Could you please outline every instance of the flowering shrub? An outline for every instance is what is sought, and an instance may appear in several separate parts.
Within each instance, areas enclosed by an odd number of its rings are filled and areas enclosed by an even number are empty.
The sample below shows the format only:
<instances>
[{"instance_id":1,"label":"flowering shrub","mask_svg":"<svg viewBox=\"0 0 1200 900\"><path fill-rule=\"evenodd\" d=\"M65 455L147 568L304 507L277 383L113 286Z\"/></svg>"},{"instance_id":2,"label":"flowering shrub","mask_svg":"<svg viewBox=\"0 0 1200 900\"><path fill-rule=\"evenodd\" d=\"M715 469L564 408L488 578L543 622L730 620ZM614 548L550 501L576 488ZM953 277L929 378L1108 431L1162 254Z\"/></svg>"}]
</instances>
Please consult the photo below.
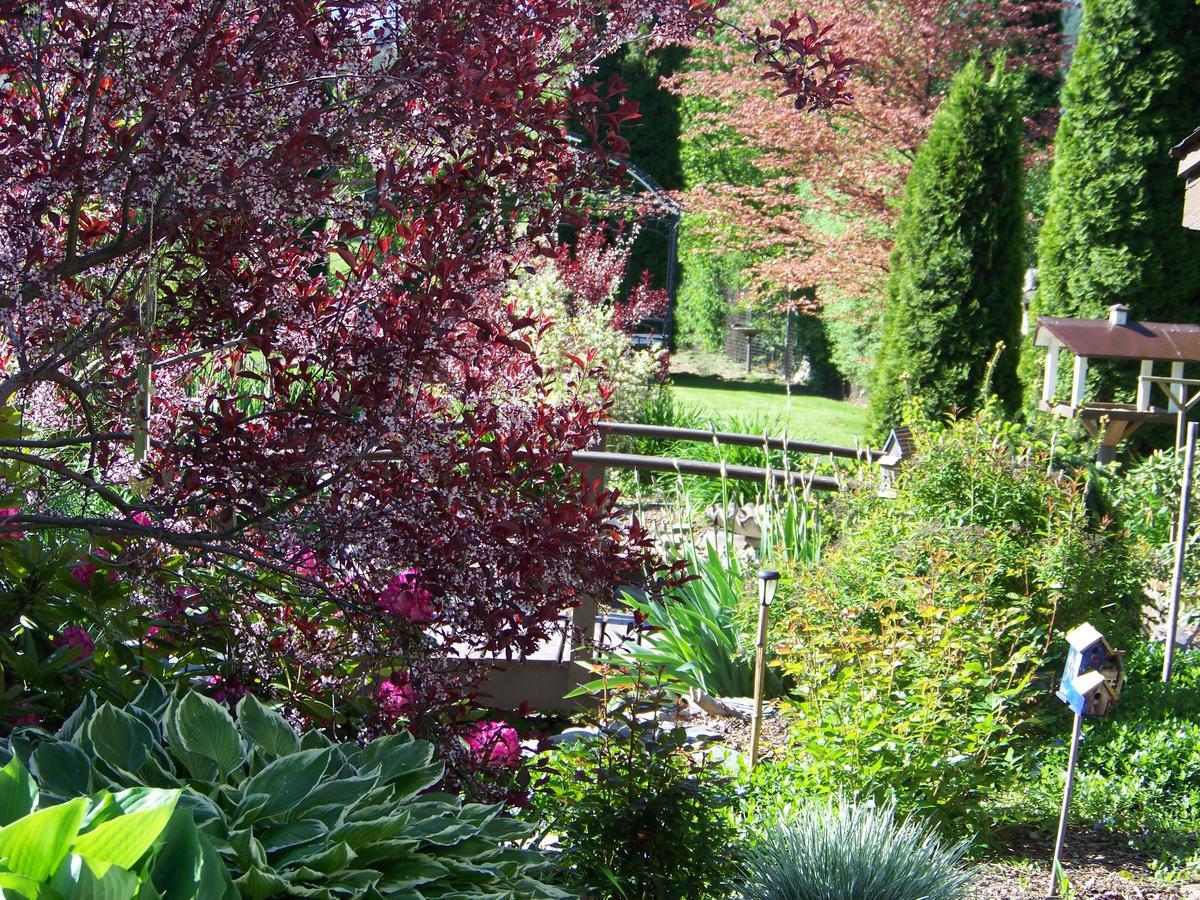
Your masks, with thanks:
<instances>
[{"instance_id":1,"label":"flowering shrub","mask_svg":"<svg viewBox=\"0 0 1200 900\"><path fill-rule=\"evenodd\" d=\"M550 321L534 343L535 356L552 386L553 397L582 397L595 404L608 402L607 416L618 421L638 421L663 389L662 380L667 360L666 348L633 349L629 330L644 318L662 313L667 299L663 292L649 290L644 282L635 287L627 301L618 304L614 299L629 266L630 241L620 240L610 246L599 229L587 229L580 236L573 254L564 249L557 257L518 277L509 288L509 298L514 307Z\"/></svg>"},{"instance_id":2,"label":"flowering shrub","mask_svg":"<svg viewBox=\"0 0 1200 900\"><path fill-rule=\"evenodd\" d=\"M512 726L500 721L482 721L470 726L467 733L466 742L473 757L482 767L515 767L520 761L520 742L516 731Z\"/></svg>"}]
</instances>

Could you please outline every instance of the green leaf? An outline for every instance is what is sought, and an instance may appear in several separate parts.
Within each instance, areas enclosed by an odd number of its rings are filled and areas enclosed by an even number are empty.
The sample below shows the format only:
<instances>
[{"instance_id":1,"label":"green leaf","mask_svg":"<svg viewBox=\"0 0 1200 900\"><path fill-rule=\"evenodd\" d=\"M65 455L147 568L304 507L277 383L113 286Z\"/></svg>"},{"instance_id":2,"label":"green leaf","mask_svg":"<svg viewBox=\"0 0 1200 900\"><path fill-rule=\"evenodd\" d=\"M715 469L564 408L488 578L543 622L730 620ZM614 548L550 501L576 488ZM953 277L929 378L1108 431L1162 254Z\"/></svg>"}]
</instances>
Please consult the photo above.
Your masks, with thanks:
<instances>
[{"instance_id":1,"label":"green leaf","mask_svg":"<svg viewBox=\"0 0 1200 900\"><path fill-rule=\"evenodd\" d=\"M157 718L161 713L168 703L170 698L162 684L155 679L150 678L131 702L131 706L143 711Z\"/></svg>"},{"instance_id":2,"label":"green leaf","mask_svg":"<svg viewBox=\"0 0 1200 900\"><path fill-rule=\"evenodd\" d=\"M172 753L198 778L208 781L216 781L231 772L243 759L241 741L232 720L224 709L210 699L190 692L182 701L172 701L164 721Z\"/></svg>"},{"instance_id":3,"label":"green leaf","mask_svg":"<svg viewBox=\"0 0 1200 900\"><path fill-rule=\"evenodd\" d=\"M315 819L305 819L300 821L267 829L260 833L260 840L265 851L269 854L290 848L303 846L328 834L329 830L325 824Z\"/></svg>"},{"instance_id":4,"label":"green leaf","mask_svg":"<svg viewBox=\"0 0 1200 900\"><path fill-rule=\"evenodd\" d=\"M164 833L162 847L155 856L151 878L164 900L234 900L237 895L227 868L206 837L200 833L187 810L177 807Z\"/></svg>"},{"instance_id":5,"label":"green leaf","mask_svg":"<svg viewBox=\"0 0 1200 900\"><path fill-rule=\"evenodd\" d=\"M245 818L250 821L262 818L281 816L300 805L320 782L328 766L330 752L326 750L308 750L283 757L271 763L245 783L243 789L247 802L255 795L265 795L270 799L253 814L247 814Z\"/></svg>"},{"instance_id":6,"label":"green leaf","mask_svg":"<svg viewBox=\"0 0 1200 900\"><path fill-rule=\"evenodd\" d=\"M97 756L114 767L129 772L135 772L145 763L155 742L153 733L139 719L105 702L86 725L86 732Z\"/></svg>"},{"instance_id":7,"label":"green leaf","mask_svg":"<svg viewBox=\"0 0 1200 900\"><path fill-rule=\"evenodd\" d=\"M31 879L25 876L7 872L0 872L0 896L6 898L24 898L24 900L61 900L57 897L52 897L49 891L45 889L42 882Z\"/></svg>"},{"instance_id":8,"label":"green leaf","mask_svg":"<svg viewBox=\"0 0 1200 900\"><path fill-rule=\"evenodd\" d=\"M74 743L61 742L41 743L32 753L30 761L32 774L45 791L62 798L86 795L92 791L92 764L87 754Z\"/></svg>"},{"instance_id":9,"label":"green leaf","mask_svg":"<svg viewBox=\"0 0 1200 900\"><path fill-rule=\"evenodd\" d=\"M0 826L5 826L30 813L36 808L39 794L37 785L30 774L15 756L0 772Z\"/></svg>"},{"instance_id":10,"label":"green leaf","mask_svg":"<svg viewBox=\"0 0 1200 900\"><path fill-rule=\"evenodd\" d=\"M166 790L150 788L137 788L114 796L115 801L126 813L104 822L79 837L74 844L74 851L84 856L91 862L101 861L130 870L159 837L169 822L181 792L177 790Z\"/></svg>"},{"instance_id":11,"label":"green leaf","mask_svg":"<svg viewBox=\"0 0 1200 900\"><path fill-rule=\"evenodd\" d=\"M271 872L266 872L259 868L253 867L234 882L236 890L244 900L263 900L282 895L286 896L293 885L287 880Z\"/></svg>"},{"instance_id":12,"label":"green leaf","mask_svg":"<svg viewBox=\"0 0 1200 900\"><path fill-rule=\"evenodd\" d=\"M62 862L50 883L51 889L66 898L73 900L133 900L138 894L138 877L122 867L106 865L95 866L79 854L73 853Z\"/></svg>"},{"instance_id":13,"label":"green leaf","mask_svg":"<svg viewBox=\"0 0 1200 900\"><path fill-rule=\"evenodd\" d=\"M50 877L67 854L82 822L88 805L88 798L80 797L71 801L34 812L0 829L0 861L13 873L26 876L37 881L43 881Z\"/></svg>"},{"instance_id":14,"label":"green leaf","mask_svg":"<svg viewBox=\"0 0 1200 900\"><path fill-rule=\"evenodd\" d=\"M237 705L237 722L248 739L264 751L275 756L284 756L298 752L301 748L299 738L295 732L279 714L262 703L252 694L247 693Z\"/></svg>"}]
</instances>

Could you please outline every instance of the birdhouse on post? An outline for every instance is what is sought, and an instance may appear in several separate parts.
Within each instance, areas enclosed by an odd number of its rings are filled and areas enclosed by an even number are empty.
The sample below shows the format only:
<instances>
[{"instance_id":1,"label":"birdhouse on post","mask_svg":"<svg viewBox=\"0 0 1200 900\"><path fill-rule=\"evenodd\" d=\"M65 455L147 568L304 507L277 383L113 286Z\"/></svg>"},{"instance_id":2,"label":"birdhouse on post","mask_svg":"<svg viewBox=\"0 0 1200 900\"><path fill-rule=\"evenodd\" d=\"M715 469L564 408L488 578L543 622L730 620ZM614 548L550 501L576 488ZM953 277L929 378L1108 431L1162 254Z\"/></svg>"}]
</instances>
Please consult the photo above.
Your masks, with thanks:
<instances>
[{"instance_id":1,"label":"birdhouse on post","mask_svg":"<svg viewBox=\"0 0 1200 900\"><path fill-rule=\"evenodd\" d=\"M1101 633L1087 622L1068 632L1069 653L1057 695L1079 715L1091 717L1105 716L1119 698L1124 682L1124 666L1120 654L1113 650Z\"/></svg>"},{"instance_id":2,"label":"birdhouse on post","mask_svg":"<svg viewBox=\"0 0 1200 900\"><path fill-rule=\"evenodd\" d=\"M878 461L882 477L882 483L880 487L880 494L886 496L894 496L894 487L896 475L903 462L915 455L915 446L910 429L905 426L898 426L891 431L884 445Z\"/></svg>"},{"instance_id":3,"label":"birdhouse on post","mask_svg":"<svg viewBox=\"0 0 1200 900\"><path fill-rule=\"evenodd\" d=\"M1179 161L1178 170L1179 176L1185 179L1185 195L1183 211L1183 226L1190 229L1200 230L1200 127L1170 151L1171 156Z\"/></svg>"}]
</instances>

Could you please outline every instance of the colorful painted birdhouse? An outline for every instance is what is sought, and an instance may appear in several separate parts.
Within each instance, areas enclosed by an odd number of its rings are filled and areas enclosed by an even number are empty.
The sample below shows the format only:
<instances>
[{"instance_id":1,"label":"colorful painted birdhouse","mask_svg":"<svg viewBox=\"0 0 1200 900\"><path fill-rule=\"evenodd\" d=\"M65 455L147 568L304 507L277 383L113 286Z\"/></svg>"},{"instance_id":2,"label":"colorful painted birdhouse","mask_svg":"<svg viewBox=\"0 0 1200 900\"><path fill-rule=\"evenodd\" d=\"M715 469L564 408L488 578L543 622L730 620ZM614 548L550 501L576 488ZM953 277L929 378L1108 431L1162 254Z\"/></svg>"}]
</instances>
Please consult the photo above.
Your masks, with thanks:
<instances>
[{"instance_id":1,"label":"colorful painted birdhouse","mask_svg":"<svg viewBox=\"0 0 1200 900\"><path fill-rule=\"evenodd\" d=\"M1077 713L1089 717L1106 715L1119 698L1124 682L1124 666L1120 654L1113 650L1100 632L1087 622L1068 632L1069 652L1062 679L1057 695Z\"/></svg>"}]
</instances>

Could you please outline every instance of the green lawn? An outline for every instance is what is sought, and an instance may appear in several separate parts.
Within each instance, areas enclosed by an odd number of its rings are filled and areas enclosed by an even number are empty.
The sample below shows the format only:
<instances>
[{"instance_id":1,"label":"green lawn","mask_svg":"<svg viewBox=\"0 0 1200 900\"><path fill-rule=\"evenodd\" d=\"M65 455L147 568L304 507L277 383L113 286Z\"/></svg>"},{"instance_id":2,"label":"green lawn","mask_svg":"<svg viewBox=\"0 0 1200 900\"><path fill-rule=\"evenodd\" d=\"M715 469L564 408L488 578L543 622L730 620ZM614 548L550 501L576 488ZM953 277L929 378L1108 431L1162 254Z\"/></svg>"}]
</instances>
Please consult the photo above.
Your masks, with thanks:
<instances>
[{"instance_id":1,"label":"green lawn","mask_svg":"<svg viewBox=\"0 0 1200 900\"><path fill-rule=\"evenodd\" d=\"M675 397L684 404L715 420L718 428L726 426L730 419L771 420L778 429L787 428L788 437L854 447L856 436L861 440L865 425L866 408L853 403L794 393L789 398L784 386L776 384L737 382L716 377L679 373L671 378Z\"/></svg>"}]
</instances>

